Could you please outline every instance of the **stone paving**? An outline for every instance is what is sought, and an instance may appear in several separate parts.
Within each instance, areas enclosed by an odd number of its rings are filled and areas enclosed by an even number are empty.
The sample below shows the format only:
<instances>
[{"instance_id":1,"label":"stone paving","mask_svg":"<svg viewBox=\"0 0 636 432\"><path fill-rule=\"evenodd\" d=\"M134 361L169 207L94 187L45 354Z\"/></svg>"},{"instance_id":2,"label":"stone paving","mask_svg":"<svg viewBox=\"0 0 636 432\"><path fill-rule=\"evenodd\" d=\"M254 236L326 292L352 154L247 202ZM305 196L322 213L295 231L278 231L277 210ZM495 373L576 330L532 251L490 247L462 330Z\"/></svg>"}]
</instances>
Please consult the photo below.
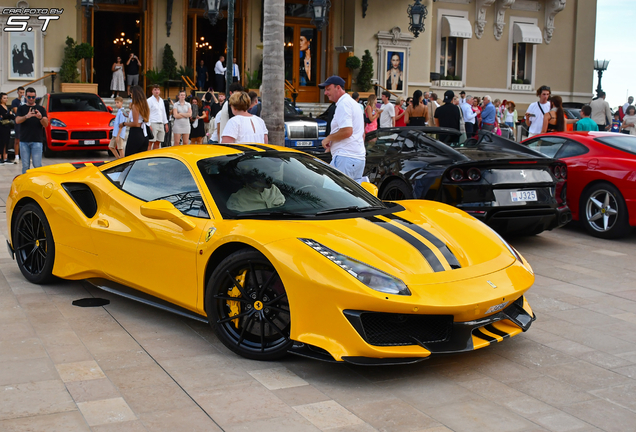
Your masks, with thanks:
<instances>
[{"instance_id":1,"label":"stone paving","mask_svg":"<svg viewBox=\"0 0 636 432\"><path fill-rule=\"evenodd\" d=\"M325 363L293 356L277 362L257 362L239 358L224 347L207 326L73 282L39 286L26 282L3 246L0 251L0 431L264 431L487 431L636 431L636 274L632 258L636 250L636 233L616 242L594 239L576 226L511 241L535 268L536 283L527 296L539 318L528 332L477 352L432 359L415 365L395 367L361 367ZM0 242L6 237L5 200L11 180L19 173L20 165L0 166L1 221ZM96 308L73 307L72 300L92 296L111 299L110 305ZM104 154L71 155L72 160L92 160L104 158ZM43 162L54 163L66 160L58 157Z\"/></svg>"}]
</instances>

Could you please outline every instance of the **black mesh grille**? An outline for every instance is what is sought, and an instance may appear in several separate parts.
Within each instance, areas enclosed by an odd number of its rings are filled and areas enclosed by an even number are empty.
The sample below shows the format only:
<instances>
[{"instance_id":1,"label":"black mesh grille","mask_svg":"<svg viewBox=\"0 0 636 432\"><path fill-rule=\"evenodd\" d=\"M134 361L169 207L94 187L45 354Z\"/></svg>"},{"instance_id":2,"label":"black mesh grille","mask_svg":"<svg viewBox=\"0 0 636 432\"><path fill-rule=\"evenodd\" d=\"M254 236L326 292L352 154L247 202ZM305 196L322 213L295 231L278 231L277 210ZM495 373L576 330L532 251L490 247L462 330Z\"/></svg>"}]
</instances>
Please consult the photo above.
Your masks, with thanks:
<instances>
[{"instance_id":1,"label":"black mesh grille","mask_svg":"<svg viewBox=\"0 0 636 432\"><path fill-rule=\"evenodd\" d=\"M105 131L79 131L75 132L71 132L71 139L83 140L84 139L106 139L107 137L107 132Z\"/></svg>"},{"instance_id":2,"label":"black mesh grille","mask_svg":"<svg viewBox=\"0 0 636 432\"><path fill-rule=\"evenodd\" d=\"M363 337L369 344L379 346L412 345L417 345L416 340L423 343L443 342L450 339L453 323L453 315L415 315L365 312L360 317L364 331Z\"/></svg>"},{"instance_id":3,"label":"black mesh grille","mask_svg":"<svg viewBox=\"0 0 636 432\"><path fill-rule=\"evenodd\" d=\"M64 141L68 140L68 132L63 130L51 130L51 139L53 140L57 140Z\"/></svg>"}]
</instances>

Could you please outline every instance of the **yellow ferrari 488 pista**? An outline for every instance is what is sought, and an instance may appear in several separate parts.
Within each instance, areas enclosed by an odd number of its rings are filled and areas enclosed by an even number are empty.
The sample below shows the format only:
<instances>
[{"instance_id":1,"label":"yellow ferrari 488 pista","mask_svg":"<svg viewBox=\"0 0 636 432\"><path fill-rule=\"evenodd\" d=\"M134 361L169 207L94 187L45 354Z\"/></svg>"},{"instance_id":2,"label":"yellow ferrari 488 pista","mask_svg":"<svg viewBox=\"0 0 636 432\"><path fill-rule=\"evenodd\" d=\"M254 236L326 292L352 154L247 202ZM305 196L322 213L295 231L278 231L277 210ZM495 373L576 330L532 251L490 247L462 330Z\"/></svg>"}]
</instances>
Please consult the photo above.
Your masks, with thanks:
<instances>
[{"instance_id":1,"label":"yellow ferrari 488 pista","mask_svg":"<svg viewBox=\"0 0 636 432\"><path fill-rule=\"evenodd\" d=\"M7 204L8 246L25 278L39 285L55 277L72 280L84 279L103 289L209 323L225 346L244 357L265 360L280 358L289 352L325 360L367 364L396 364L420 361L434 354L472 351L528 330L535 317L523 294L534 282L533 271L525 259L492 230L464 212L441 203L418 200L385 203L377 199L373 184L358 184L312 156L282 147L244 144L240 145L182 146L142 153L107 163L59 164L33 169L13 180Z\"/></svg>"}]
</instances>

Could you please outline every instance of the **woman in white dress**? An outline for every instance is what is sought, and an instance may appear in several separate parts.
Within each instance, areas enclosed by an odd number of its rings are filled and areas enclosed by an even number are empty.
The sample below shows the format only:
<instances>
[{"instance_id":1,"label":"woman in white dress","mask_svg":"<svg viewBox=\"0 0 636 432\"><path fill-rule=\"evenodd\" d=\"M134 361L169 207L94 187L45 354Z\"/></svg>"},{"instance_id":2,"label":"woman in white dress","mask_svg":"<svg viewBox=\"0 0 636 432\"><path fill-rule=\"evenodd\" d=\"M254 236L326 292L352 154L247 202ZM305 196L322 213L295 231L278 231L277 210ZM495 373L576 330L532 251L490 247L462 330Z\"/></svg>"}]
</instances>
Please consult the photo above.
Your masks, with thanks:
<instances>
[{"instance_id":1,"label":"woman in white dress","mask_svg":"<svg viewBox=\"0 0 636 432\"><path fill-rule=\"evenodd\" d=\"M636 135L636 108L633 106L629 106L626 111L621 127L621 129L627 131L631 135Z\"/></svg>"},{"instance_id":2,"label":"woman in white dress","mask_svg":"<svg viewBox=\"0 0 636 432\"><path fill-rule=\"evenodd\" d=\"M173 145L180 145L180 140L183 139L183 145L189 145L189 138L191 130L190 122L190 118L192 115L192 111L191 104L185 101L186 94L184 90L181 90L178 95L178 100L174 105L173 112L172 112L174 120L173 128L174 140Z\"/></svg>"},{"instance_id":3,"label":"woman in white dress","mask_svg":"<svg viewBox=\"0 0 636 432\"><path fill-rule=\"evenodd\" d=\"M111 69L113 73L110 88L113 93L111 96L111 98L117 97L119 91L125 91L125 82L124 65L122 62L121 57L118 56L115 63L114 62Z\"/></svg>"},{"instance_id":4,"label":"woman in white dress","mask_svg":"<svg viewBox=\"0 0 636 432\"><path fill-rule=\"evenodd\" d=\"M251 115L247 111L251 103L251 99L247 92L236 92L230 97L229 102L234 116L227 123L223 131L221 143L259 143L268 144L268 131L264 122L260 117Z\"/></svg>"}]
</instances>

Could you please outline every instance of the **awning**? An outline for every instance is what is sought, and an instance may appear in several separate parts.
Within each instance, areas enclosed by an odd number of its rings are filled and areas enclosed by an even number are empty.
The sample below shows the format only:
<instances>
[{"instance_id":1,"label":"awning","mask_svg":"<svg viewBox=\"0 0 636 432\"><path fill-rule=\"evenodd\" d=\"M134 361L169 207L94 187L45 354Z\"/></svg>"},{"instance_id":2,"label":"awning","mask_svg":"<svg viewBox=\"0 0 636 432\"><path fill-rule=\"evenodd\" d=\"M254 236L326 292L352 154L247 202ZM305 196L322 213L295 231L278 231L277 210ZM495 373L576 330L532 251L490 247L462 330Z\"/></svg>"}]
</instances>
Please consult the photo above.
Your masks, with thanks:
<instances>
[{"instance_id":1,"label":"awning","mask_svg":"<svg viewBox=\"0 0 636 432\"><path fill-rule=\"evenodd\" d=\"M456 37L460 38L471 39L473 34L472 31L472 27L468 19L460 17L448 16L442 16L442 37Z\"/></svg>"},{"instance_id":2,"label":"awning","mask_svg":"<svg viewBox=\"0 0 636 432\"><path fill-rule=\"evenodd\" d=\"M539 27L533 24L515 23L513 32L513 43L519 43L540 44L543 42L542 33Z\"/></svg>"}]
</instances>

